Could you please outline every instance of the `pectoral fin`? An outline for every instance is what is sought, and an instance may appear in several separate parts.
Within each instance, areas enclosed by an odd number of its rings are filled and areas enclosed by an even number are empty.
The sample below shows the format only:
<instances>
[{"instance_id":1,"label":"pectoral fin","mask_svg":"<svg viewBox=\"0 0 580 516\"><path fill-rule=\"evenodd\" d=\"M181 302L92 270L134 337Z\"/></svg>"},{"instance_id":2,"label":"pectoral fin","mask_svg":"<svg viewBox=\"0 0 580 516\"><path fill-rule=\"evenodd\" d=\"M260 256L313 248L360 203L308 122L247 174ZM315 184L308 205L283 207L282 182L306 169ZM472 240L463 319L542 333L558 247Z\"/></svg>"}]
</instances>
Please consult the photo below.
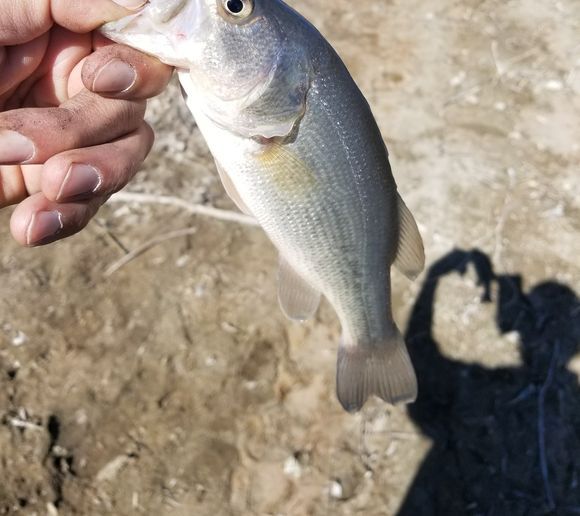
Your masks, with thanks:
<instances>
[{"instance_id":1,"label":"pectoral fin","mask_svg":"<svg viewBox=\"0 0 580 516\"><path fill-rule=\"evenodd\" d=\"M397 269L411 280L415 279L421 272L424 268L425 260L423 242L416 223L413 216L398 193L397 193L399 216L399 236L398 249L394 264Z\"/></svg>"},{"instance_id":2,"label":"pectoral fin","mask_svg":"<svg viewBox=\"0 0 580 516\"><path fill-rule=\"evenodd\" d=\"M230 176L229 175L217 160L215 162L223 186L225 190L228 195L240 210L247 215L252 216L253 215L241 197Z\"/></svg>"},{"instance_id":3,"label":"pectoral fin","mask_svg":"<svg viewBox=\"0 0 580 516\"><path fill-rule=\"evenodd\" d=\"M284 314L290 319L300 321L305 321L313 317L320 303L320 292L310 286L288 263L283 257L280 257L280 262L278 292L278 297L281 308Z\"/></svg>"}]
</instances>

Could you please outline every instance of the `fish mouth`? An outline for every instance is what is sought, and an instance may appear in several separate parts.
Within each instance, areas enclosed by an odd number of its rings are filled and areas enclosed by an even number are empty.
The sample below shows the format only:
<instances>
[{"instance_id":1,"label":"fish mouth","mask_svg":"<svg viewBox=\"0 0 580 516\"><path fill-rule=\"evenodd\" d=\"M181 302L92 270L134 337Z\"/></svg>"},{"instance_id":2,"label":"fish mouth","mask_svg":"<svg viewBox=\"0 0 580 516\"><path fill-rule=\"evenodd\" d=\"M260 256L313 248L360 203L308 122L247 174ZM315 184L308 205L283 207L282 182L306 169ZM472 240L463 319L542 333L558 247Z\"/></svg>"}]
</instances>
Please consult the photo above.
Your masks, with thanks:
<instances>
[{"instance_id":1,"label":"fish mouth","mask_svg":"<svg viewBox=\"0 0 580 516\"><path fill-rule=\"evenodd\" d=\"M203 0L193 0L181 1L174 13L170 11L171 17L166 9L160 17L159 8L152 2L146 2L138 12L112 22L107 23L100 27L99 31L106 37L117 43L124 44L153 56L169 65L181 68L189 68L195 47L195 40L194 35L198 35L208 17L203 6Z\"/></svg>"}]
</instances>

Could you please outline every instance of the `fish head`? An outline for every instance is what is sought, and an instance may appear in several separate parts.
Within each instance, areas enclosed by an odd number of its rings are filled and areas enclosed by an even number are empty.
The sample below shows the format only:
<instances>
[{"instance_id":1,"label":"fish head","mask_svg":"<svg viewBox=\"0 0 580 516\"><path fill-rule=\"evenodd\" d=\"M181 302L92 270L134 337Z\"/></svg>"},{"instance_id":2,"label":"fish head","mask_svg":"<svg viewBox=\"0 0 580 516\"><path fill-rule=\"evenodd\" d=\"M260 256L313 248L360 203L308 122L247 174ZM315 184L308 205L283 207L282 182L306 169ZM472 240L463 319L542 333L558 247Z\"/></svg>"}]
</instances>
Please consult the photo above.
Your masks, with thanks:
<instances>
[{"instance_id":1,"label":"fish head","mask_svg":"<svg viewBox=\"0 0 580 516\"><path fill-rule=\"evenodd\" d=\"M165 63L183 69L188 69L195 81L201 88L226 101L238 100L248 96L268 79L276 65L285 38L275 13L283 4L277 0L149 0L138 12L116 21L104 25L100 31L115 42L126 44L158 58Z\"/></svg>"}]
</instances>

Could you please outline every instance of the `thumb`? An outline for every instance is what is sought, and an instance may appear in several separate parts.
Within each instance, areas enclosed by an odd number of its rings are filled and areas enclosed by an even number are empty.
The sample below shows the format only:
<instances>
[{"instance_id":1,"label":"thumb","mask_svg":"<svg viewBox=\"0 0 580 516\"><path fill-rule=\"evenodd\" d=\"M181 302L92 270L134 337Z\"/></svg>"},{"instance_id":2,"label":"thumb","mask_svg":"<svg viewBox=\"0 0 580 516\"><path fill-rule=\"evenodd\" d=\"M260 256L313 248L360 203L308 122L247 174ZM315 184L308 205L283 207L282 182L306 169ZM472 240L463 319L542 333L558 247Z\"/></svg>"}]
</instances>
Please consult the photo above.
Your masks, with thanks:
<instances>
[{"instance_id":1,"label":"thumb","mask_svg":"<svg viewBox=\"0 0 580 516\"><path fill-rule=\"evenodd\" d=\"M51 16L55 23L69 30L79 33L84 33L89 32L97 28L106 22L118 19L128 14L127 10L135 10L147 3L145 0L51 0Z\"/></svg>"},{"instance_id":2,"label":"thumb","mask_svg":"<svg viewBox=\"0 0 580 516\"><path fill-rule=\"evenodd\" d=\"M54 23L78 33L84 33L92 31L107 21L111 21L127 15L127 10L136 9L145 4L145 0L0 0L0 46L16 45L30 42L48 31Z\"/></svg>"}]
</instances>

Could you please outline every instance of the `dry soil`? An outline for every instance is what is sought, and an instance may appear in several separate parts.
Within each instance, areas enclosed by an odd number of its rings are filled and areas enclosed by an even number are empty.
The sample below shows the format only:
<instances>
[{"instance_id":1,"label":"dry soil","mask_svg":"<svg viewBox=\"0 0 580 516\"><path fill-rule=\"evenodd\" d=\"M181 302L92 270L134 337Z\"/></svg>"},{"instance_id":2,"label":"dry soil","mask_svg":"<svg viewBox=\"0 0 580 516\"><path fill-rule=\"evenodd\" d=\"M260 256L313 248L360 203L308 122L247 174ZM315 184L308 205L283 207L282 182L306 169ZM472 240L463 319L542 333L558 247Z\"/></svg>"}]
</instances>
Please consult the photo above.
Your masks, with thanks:
<instances>
[{"instance_id":1,"label":"dry soil","mask_svg":"<svg viewBox=\"0 0 580 516\"><path fill-rule=\"evenodd\" d=\"M373 401L359 415L344 414L334 396L334 373L339 324L326 303L315 320L302 326L285 321L276 303L276 253L259 229L194 215L183 207L113 199L84 232L64 242L41 249L20 249L7 234L8 210L0 215L0 515L344 515L387 516L580 514L580 303L580 168L580 3L576 0L359 0L297 0L292 3L319 27L342 55L371 104L389 148L398 185L418 221L424 237L429 269L414 283L394 275L395 317L405 331L419 376L420 396L414 406L393 408ZM158 134L155 150L128 191L234 210L218 180L206 146L174 87L150 105L149 116ZM136 257L109 275L110 267L133 251Z\"/></svg>"}]
</instances>

